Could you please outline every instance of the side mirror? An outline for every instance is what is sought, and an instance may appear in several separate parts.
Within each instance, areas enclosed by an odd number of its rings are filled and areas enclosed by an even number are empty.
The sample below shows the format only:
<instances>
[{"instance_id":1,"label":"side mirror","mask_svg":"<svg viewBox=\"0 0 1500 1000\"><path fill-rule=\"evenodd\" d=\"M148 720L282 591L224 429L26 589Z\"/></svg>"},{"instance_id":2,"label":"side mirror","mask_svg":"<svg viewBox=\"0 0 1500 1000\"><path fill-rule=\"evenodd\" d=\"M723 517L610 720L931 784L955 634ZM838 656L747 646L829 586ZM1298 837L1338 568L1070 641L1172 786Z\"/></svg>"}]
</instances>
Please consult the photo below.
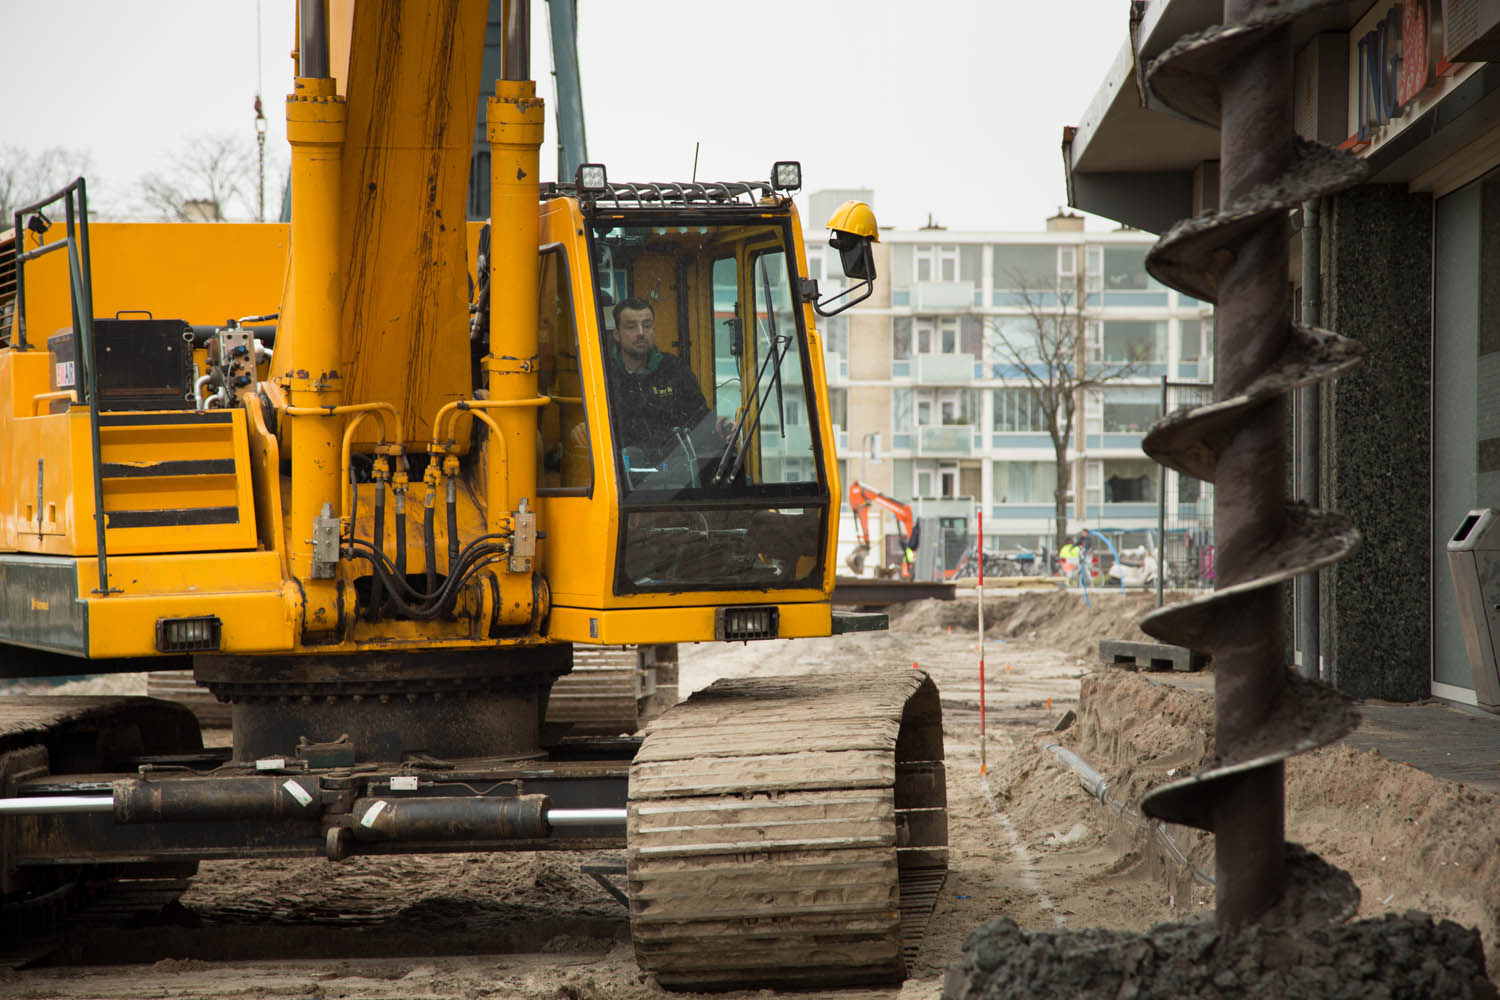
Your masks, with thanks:
<instances>
[{"instance_id":1,"label":"side mirror","mask_svg":"<svg viewBox=\"0 0 1500 1000\"><path fill-rule=\"evenodd\" d=\"M839 251L844 274L851 280L872 281L876 275L871 238L843 231L835 231L830 238L830 245Z\"/></svg>"},{"instance_id":2,"label":"side mirror","mask_svg":"<svg viewBox=\"0 0 1500 1000\"><path fill-rule=\"evenodd\" d=\"M876 271L873 255L873 243L878 241L878 229L873 212L866 203L850 200L840 206L829 220L828 227L832 232L828 244L839 252L843 271L847 278L858 283L835 295L819 300L814 297L813 304L815 311L822 316L833 316L872 295ZM835 308L833 304L842 299L848 299ZM854 298L847 297L860 293Z\"/></svg>"}]
</instances>

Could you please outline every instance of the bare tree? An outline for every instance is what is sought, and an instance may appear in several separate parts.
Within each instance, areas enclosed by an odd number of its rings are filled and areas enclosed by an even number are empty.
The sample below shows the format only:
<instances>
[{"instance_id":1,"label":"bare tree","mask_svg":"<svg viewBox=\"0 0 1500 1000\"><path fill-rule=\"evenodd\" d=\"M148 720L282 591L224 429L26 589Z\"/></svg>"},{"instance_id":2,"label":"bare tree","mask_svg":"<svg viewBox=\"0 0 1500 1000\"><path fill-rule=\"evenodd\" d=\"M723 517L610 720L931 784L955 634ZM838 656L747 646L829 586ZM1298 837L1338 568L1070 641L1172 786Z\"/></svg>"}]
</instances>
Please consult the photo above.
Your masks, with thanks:
<instances>
[{"instance_id":1,"label":"bare tree","mask_svg":"<svg viewBox=\"0 0 1500 1000\"><path fill-rule=\"evenodd\" d=\"M10 229L15 209L56 192L78 177L87 175L92 169L91 155L85 150L62 147L56 147L30 152L13 145L0 146L0 230Z\"/></svg>"},{"instance_id":2,"label":"bare tree","mask_svg":"<svg viewBox=\"0 0 1500 1000\"><path fill-rule=\"evenodd\" d=\"M1024 314L1016 328L1007 328L992 316L986 318L987 338L992 353L1011 369L1012 377L1023 378L1039 422L1048 431L1053 448L1056 473L1054 496L1055 530L1054 551L1060 549L1067 539L1067 498L1073 473L1067 456L1077 413L1085 392L1137 374L1145 353L1122 360L1090 360L1086 348L1083 273L1072 288L1038 284L1037 280L1012 271L1010 277Z\"/></svg>"},{"instance_id":3,"label":"bare tree","mask_svg":"<svg viewBox=\"0 0 1500 1000\"><path fill-rule=\"evenodd\" d=\"M137 183L136 194L147 214L168 221L219 221L233 218L250 219L255 218L255 196L258 188L256 147L250 138L230 135L200 135L189 140L173 155L170 167L145 174Z\"/></svg>"}]
</instances>

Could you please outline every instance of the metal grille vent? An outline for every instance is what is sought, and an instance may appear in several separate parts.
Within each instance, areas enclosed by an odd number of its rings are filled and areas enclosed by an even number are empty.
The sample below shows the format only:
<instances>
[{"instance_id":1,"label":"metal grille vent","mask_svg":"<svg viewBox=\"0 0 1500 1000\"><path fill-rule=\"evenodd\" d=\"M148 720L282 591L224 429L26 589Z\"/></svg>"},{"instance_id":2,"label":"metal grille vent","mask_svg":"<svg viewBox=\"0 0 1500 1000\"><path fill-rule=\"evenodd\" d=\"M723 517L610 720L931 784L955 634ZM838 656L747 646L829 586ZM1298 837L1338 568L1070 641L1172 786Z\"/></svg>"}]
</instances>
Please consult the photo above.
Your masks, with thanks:
<instances>
[{"instance_id":1,"label":"metal grille vent","mask_svg":"<svg viewBox=\"0 0 1500 1000\"><path fill-rule=\"evenodd\" d=\"M779 609L774 606L749 606L717 609L715 617L715 635L718 640L742 641L777 638L779 634Z\"/></svg>"},{"instance_id":2,"label":"metal grille vent","mask_svg":"<svg viewBox=\"0 0 1500 1000\"><path fill-rule=\"evenodd\" d=\"M159 619L156 624L156 645L160 652L171 652L215 651L220 648L222 632L222 621L216 616L210 615L184 618Z\"/></svg>"}]
</instances>

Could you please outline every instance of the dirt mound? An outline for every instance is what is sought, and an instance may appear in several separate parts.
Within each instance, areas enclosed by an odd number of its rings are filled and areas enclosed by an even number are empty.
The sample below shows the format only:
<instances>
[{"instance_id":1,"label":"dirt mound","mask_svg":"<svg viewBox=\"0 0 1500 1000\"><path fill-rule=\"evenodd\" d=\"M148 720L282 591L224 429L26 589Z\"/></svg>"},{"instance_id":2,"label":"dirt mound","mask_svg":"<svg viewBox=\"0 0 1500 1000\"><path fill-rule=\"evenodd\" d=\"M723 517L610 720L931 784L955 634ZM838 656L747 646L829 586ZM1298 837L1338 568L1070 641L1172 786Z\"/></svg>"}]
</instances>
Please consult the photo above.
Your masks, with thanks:
<instances>
[{"instance_id":1,"label":"dirt mound","mask_svg":"<svg viewBox=\"0 0 1500 1000\"><path fill-rule=\"evenodd\" d=\"M1167 684L1155 683L1129 670L1099 669L1083 678L1080 684L1080 723L1061 735L1058 743L1071 749L1109 777L1113 796L1122 801L1136 803L1153 788L1201 769L1212 755L1215 724L1212 697L1205 692L1184 690Z\"/></svg>"},{"instance_id":2,"label":"dirt mound","mask_svg":"<svg viewBox=\"0 0 1500 1000\"><path fill-rule=\"evenodd\" d=\"M1500 824L1500 795L1438 778L1375 753L1337 744L1286 761L1286 835L1351 874L1361 892L1360 916L1372 917L1394 910L1418 909L1475 926L1489 945L1491 974L1500 974ZM1149 790L1199 771L1212 756L1214 725L1212 695L1156 682L1141 674L1105 668L1083 678L1077 724L1047 739L1072 750L1107 779L1109 797L1135 808ZM1021 808L1036 798L1030 786L1040 785L1055 767L1048 754L1035 750L1035 760L1016 768L1005 794ZM1214 869L1212 836L1171 824L1166 829L1189 862L1211 873Z\"/></svg>"},{"instance_id":3,"label":"dirt mound","mask_svg":"<svg viewBox=\"0 0 1500 1000\"><path fill-rule=\"evenodd\" d=\"M1034 591L985 597L985 634L1018 639L1056 648L1076 658L1095 659L1100 639L1154 641L1139 630L1140 619L1155 608L1155 594L1141 591L1095 590L1085 596L1081 591L1060 589L1051 591ZM977 628L977 597L970 595L947 601L932 599L899 605L890 611L890 630L894 633L917 634ZM1189 595L1167 594L1168 604Z\"/></svg>"},{"instance_id":4,"label":"dirt mound","mask_svg":"<svg viewBox=\"0 0 1500 1000\"><path fill-rule=\"evenodd\" d=\"M1004 1000L1048 996L1091 998L1143 997L1226 998L1276 997L1363 1000L1367 998L1493 998L1500 994L1485 977L1483 955L1478 932L1416 912L1350 924L1276 931L1254 927L1222 935L1204 920L1160 925L1143 934L1103 930L1025 932L1007 918L981 925L966 939L961 957L949 970L942 995L945 1000Z\"/></svg>"}]
</instances>

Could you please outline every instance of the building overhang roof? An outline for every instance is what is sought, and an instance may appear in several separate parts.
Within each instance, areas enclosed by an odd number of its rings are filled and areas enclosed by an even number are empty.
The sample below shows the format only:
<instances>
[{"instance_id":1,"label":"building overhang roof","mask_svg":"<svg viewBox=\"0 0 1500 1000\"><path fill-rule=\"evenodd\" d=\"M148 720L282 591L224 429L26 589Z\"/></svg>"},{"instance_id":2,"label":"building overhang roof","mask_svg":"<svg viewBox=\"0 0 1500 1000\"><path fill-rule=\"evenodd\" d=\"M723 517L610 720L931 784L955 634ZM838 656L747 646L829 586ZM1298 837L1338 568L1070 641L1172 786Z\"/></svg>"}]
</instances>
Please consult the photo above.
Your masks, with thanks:
<instances>
[{"instance_id":1,"label":"building overhang roof","mask_svg":"<svg viewBox=\"0 0 1500 1000\"><path fill-rule=\"evenodd\" d=\"M1194 173L1201 164L1218 160L1218 131L1185 119L1164 106L1146 85L1146 67L1180 37L1219 24L1221 5L1200 0L1150 0L1142 5L1133 5L1127 37L1076 127L1064 127L1062 147L1069 206L1157 234L1193 213ZM1500 62L1480 65L1437 105L1412 122L1395 140L1366 155L1371 167L1371 181L1411 181L1459 146L1488 134L1500 118ZM1346 34L1373 8L1370 0L1343 0L1322 8L1298 20L1293 28L1292 51L1300 51L1314 35L1327 32Z\"/></svg>"}]
</instances>

